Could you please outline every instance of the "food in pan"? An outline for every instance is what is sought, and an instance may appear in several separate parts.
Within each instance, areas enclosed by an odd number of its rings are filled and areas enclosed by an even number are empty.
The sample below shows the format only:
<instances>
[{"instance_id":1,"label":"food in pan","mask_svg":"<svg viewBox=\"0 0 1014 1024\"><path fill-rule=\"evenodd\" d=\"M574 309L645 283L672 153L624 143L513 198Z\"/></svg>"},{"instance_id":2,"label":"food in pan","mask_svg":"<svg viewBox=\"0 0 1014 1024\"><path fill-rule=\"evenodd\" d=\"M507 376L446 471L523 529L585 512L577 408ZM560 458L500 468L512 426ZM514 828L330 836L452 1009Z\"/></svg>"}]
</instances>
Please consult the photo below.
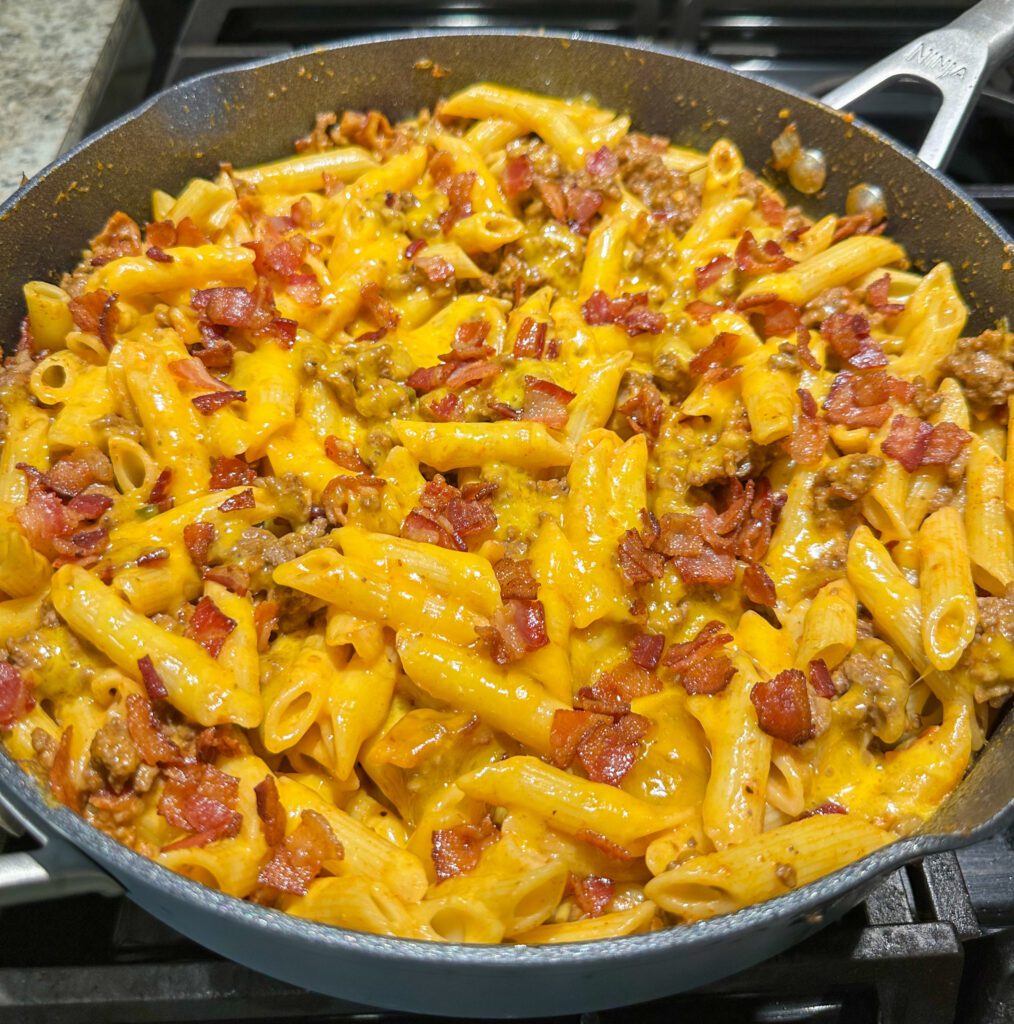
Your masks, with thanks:
<instances>
[{"instance_id":1,"label":"food in pan","mask_svg":"<svg viewBox=\"0 0 1014 1024\"><path fill-rule=\"evenodd\" d=\"M394 128L380 112L321 115L292 158L190 182L177 197L154 191L149 224L115 212L63 284L27 283L24 337L3 371L0 718L6 749L64 805L158 863L237 897L345 928L439 941L552 943L630 934L722 914L806 884L919 827L957 784L1009 691L1014 664L1014 473L1006 468L1008 398L1014 393L1014 339L1004 326L965 338L966 309L945 263L917 276L886 233L882 200L864 185L851 214L812 221L747 168L728 139L700 154L630 130L629 119L593 105L477 85ZM790 128L778 139L776 163L788 166L799 144Z\"/></svg>"}]
</instances>

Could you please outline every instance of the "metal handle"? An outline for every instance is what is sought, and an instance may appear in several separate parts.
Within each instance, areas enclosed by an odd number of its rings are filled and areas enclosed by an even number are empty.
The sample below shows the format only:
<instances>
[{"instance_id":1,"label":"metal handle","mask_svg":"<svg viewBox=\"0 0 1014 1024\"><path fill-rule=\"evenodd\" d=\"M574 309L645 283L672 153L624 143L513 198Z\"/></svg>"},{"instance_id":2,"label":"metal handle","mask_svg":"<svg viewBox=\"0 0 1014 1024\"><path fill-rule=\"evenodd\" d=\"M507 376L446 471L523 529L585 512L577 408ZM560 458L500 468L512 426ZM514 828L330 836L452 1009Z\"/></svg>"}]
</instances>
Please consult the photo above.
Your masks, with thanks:
<instances>
[{"instance_id":1,"label":"metal handle","mask_svg":"<svg viewBox=\"0 0 1014 1024\"><path fill-rule=\"evenodd\" d=\"M22 835L27 830L40 844L39 848L31 851L0 854L0 907L88 893L109 896L122 895L122 887L107 873L72 845L61 838L40 832L22 819L4 796L0 793L0 828L12 835Z\"/></svg>"},{"instance_id":2,"label":"metal handle","mask_svg":"<svg viewBox=\"0 0 1014 1024\"><path fill-rule=\"evenodd\" d=\"M844 109L892 81L920 80L933 86L942 95L942 102L919 153L920 158L931 167L941 168L946 165L986 78L1014 49L1014 0L982 0L946 27L925 34L823 97L823 102L836 109Z\"/></svg>"}]
</instances>

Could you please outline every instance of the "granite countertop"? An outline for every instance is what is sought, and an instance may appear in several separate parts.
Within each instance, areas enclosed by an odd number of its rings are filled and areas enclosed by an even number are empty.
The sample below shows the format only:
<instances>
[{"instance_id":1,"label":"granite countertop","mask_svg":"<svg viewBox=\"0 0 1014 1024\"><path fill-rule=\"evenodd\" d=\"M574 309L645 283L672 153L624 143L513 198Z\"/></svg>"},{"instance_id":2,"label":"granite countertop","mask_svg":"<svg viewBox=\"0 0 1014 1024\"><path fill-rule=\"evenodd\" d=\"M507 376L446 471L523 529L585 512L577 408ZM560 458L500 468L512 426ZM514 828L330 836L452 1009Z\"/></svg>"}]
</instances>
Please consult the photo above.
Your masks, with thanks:
<instances>
[{"instance_id":1,"label":"granite countertop","mask_svg":"<svg viewBox=\"0 0 1014 1024\"><path fill-rule=\"evenodd\" d=\"M0 149L0 201L18 187L24 175L32 176L79 139L109 74L112 55L132 13L133 0L47 0L46 4L1 0L0 7L0 119L5 129Z\"/></svg>"}]
</instances>

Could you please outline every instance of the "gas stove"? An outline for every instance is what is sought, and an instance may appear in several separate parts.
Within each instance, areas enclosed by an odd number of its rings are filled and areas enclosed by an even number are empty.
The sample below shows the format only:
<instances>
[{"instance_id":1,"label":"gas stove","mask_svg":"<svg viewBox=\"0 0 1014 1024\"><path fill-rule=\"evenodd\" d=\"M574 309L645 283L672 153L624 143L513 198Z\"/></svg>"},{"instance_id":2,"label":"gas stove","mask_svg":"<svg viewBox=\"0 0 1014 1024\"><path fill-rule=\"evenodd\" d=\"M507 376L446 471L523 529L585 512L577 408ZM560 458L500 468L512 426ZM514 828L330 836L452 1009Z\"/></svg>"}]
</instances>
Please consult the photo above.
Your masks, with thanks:
<instances>
[{"instance_id":1,"label":"gas stove","mask_svg":"<svg viewBox=\"0 0 1014 1024\"><path fill-rule=\"evenodd\" d=\"M130 29L122 37L111 78L86 127L90 132L130 109L153 91L200 72L323 42L376 32L446 27L535 27L622 34L710 56L818 96L922 32L943 25L968 5L942 0L884 5L877 0L813 0L805 6L776 0L587 0L579 4L553 0L371 0L371 4L293 0L140 0ZM1014 831L956 854L938 855L894 873L860 906L804 944L768 962L700 990L648 1004L560 1019L555 1024L650 1024L680 1020L727 1024L999 1024L1014 1021L1014 837ZM127 901L81 897L0 911L0 1008L0 1024L263 1022L410 1022L422 1019L340 1002L286 985L219 958L180 936ZM951 175L1014 234L1014 79L1009 68L989 82L948 170ZM934 111L932 97L904 86L875 96L860 112L882 130L915 148Z\"/></svg>"}]
</instances>

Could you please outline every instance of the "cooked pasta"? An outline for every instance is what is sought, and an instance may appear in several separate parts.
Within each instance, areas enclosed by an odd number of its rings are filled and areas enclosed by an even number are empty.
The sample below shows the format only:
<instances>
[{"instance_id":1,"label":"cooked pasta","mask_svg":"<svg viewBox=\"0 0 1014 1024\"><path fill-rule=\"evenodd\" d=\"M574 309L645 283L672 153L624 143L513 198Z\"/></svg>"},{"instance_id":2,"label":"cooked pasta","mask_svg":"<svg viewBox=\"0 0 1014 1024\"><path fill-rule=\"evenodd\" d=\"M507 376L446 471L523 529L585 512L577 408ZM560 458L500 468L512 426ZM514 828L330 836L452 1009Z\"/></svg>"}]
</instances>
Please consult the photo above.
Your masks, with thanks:
<instances>
[{"instance_id":1,"label":"cooked pasta","mask_svg":"<svg viewBox=\"0 0 1014 1024\"><path fill-rule=\"evenodd\" d=\"M465 89L414 120L393 125L379 112L322 115L293 156L153 193L149 223L115 212L62 283L27 282L23 338L2 371L3 443L0 458L0 725L7 751L74 812L160 864L231 895L334 926L426 941L559 943L629 935L727 913L810 882L918 828L957 785L1011 688L1014 669L1014 569L1008 402L1014 403L1014 338L1004 327L962 338L967 311L945 263L920 278L871 214L811 220L748 169L729 138L700 153L634 132L622 113L484 84Z\"/></svg>"}]
</instances>

